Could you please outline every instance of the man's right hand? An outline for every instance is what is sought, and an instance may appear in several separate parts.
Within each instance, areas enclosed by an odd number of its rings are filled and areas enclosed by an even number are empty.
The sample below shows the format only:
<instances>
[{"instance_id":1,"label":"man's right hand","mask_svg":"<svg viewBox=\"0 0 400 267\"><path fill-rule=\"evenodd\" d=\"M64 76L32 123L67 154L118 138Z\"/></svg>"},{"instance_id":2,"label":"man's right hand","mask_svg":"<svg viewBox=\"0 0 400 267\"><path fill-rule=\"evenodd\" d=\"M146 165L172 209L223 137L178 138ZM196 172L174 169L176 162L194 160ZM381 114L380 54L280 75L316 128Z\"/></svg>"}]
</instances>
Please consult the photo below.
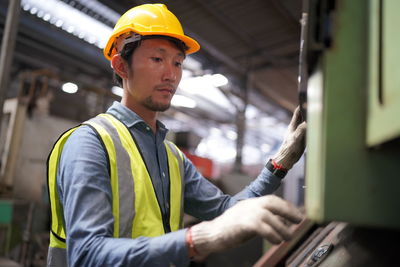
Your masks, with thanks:
<instances>
[{"instance_id":1,"label":"man's right hand","mask_svg":"<svg viewBox=\"0 0 400 267\"><path fill-rule=\"evenodd\" d=\"M194 247L200 257L204 257L211 253L216 252L235 247L256 235L260 235L272 243L277 244L285 240L289 240L292 234L288 225L284 223L287 220L293 223L299 223L303 218L302 214L290 203L274 195L268 195L262 197L254 198L241 201L223 213L223 214L211 221L206 221L193 226L191 230L192 232L192 239Z\"/></svg>"}]
</instances>

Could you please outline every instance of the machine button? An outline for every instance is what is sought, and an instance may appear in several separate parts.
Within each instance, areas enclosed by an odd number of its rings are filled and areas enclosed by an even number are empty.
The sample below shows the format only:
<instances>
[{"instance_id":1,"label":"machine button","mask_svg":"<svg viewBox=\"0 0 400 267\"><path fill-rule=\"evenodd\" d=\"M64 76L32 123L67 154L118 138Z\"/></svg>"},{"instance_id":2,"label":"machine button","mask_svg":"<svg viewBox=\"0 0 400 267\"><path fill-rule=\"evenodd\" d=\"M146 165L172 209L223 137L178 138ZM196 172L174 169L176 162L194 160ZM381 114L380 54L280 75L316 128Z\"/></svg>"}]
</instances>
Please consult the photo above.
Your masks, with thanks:
<instances>
[{"instance_id":1,"label":"machine button","mask_svg":"<svg viewBox=\"0 0 400 267\"><path fill-rule=\"evenodd\" d=\"M333 246L332 244L327 244L329 245L323 245L319 247L312 253L307 262L307 263L304 265L308 267L315 266L321 262L329 253L332 250Z\"/></svg>"}]
</instances>

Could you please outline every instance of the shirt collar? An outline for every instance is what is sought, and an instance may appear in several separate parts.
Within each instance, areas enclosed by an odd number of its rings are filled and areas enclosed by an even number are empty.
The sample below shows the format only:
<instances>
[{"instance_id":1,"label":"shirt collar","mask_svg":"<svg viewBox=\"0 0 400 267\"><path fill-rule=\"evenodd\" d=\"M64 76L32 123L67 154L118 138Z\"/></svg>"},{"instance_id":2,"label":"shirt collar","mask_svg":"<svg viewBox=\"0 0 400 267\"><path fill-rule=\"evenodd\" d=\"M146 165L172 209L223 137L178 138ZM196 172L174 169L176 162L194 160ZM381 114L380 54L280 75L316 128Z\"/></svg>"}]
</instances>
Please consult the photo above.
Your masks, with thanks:
<instances>
[{"instance_id":1,"label":"shirt collar","mask_svg":"<svg viewBox=\"0 0 400 267\"><path fill-rule=\"evenodd\" d=\"M107 113L111 114L121 121L122 122L129 128L134 127L141 125L148 126L146 122L138 115L133 111L120 103L121 102L114 101L112 105L107 111ZM161 132L166 134L168 130L164 124L158 120L157 120L156 124L157 130Z\"/></svg>"}]
</instances>

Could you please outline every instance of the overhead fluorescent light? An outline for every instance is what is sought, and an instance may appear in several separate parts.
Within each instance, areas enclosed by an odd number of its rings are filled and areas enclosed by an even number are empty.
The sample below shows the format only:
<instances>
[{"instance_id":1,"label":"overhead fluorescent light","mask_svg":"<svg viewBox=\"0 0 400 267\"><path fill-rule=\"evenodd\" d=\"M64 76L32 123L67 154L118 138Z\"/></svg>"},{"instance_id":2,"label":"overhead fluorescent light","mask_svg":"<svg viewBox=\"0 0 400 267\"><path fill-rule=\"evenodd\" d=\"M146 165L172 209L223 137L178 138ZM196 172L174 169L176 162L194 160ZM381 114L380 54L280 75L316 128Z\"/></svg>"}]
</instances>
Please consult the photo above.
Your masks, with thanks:
<instances>
[{"instance_id":1,"label":"overhead fluorescent light","mask_svg":"<svg viewBox=\"0 0 400 267\"><path fill-rule=\"evenodd\" d=\"M183 69L182 72L182 79L186 79L191 77L193 76L191 71L187 69Z\"/></svg>"},{"instance_id":2,"label":"overhead fluorescent light","mask_svg":"<svg viewBox=\"0 0 400 267\"><path fill-rule=\"evenodd\" d=\"M179 85L179 90L181 90L188 94L200 96L205 99L219 106L224 108L228 111L232 113L236 112L235 108L221 91L213 85L212 78L210 78L214 75L204 75L206 76L189 77L182 80Z\"/></svg>"},{"instance_id":3,"label":"overhead fluorescent light","mask_svg":"<svg viewBox=\"0 0 400 267\"><path fill-rule=\"evenodd\" d=\"M201 71L202 69L202 64L189 55L188 58L187 56L183 62L183 67L192 71Z\"/></svg>"},{"instance_id":4,"label":"overhead fluorescent light","mask_svg":"<svg viewBox=\"0 0 400 267\"><path fill-rule=\"evenodd\" d=\"M21 0L21 6L24 11L28 12L49 23L50 23L79 38L102 49L104 48L113 30L110 26L81 11L74 7L79 3L80 5L86 7L82 10L88 10L100 15L105 18L111 24L115 24L121 15L97 0L80 0L70 1L68 5L66 1L56 0ZM196 60L193 57L189 56L183 61L183 67L192 71L198 72L202 70L202 66L200 62Z\"/></svg>"},{"instance_id":5,"label":"overhead fluorescent light","mask_svg":"<svg viewBox=\"0 0 400 267\"><path fill-rule=\"evenodd\" d=\"M237 132L236 132L232 130L228 130L226 133L226 135L229 139L234 140L238 139L237 138Z\"/></svg>"},{"instance_id":6,"label":"overhead fluorescent light","mask_svg":"<svg viewBox=\"0 0 400 267\"><path fill-rule=\"evenodd\" d=\"M176 95L172 98L171 103L174 106L190 108L195 108L196 106L196 101L188 97L181 95Z\"/></svg>"},{"instance_id":7,"label":"overhead fluorescent light","mask_svg":"<svg viewBox=\"0 0 400 267\"><path fill-rule=\"evenodd\" d=\"M62 84L62 90L67 93L72 94L76 93L78 90L78 86L76 84L69 82Z\"/></svg>"},{"instance_id":8,"label":"overhead fluorescent light","mask_svg":"<svg viewBox=\"0 0 400 267\"><path fill-rule=\"evenodd\" d=\"M261 150L263 153L267 153L271 151L272 148L270 144L266 143L265 143L261 145Z\"/></svg>"},{"instance_id":9,"label":"overhead fluorescent light","mask_svg":"<svg viewBox=\"0 0 400 267\"><path fill-rule=\"evenodd\" d=\"M247 119L255 119L259 118L260 114L260 113L259 109L254 106L249 104L246 108L245 115Z\"/></svg>"},{"instance_id":10,"label":"overhead fluorescent light","mask_svg":"<svg viewBox=\"0 0 400 267\"><path fill-rule=\"evenodd\" d=\"M220 74L212 74L214 75L209 75L208 79L210 79L210 81L213 86L218 87L224 86L228 84L228 80L224 75Z\"/></svg>"},{"instance_id":11,"label":"overhead fluorescent light","mask_svg":"<svg viewBox=\"0 0 400 267\"><path fill-rule=\"evenodd\" d=\"M118 86L113 86L111 90L112 92L113 93L118 96L122 97L123 95L123 88L122 88Z\"/></svg>"},{"instance_id":12,"label":"overhead fluorescent light","mask_svg":"<svg viewBox=\"0 0 400 267\"><path fill-rule=\"evenodd\" d=\"M82 39L91 44L93 44L100 48L104 48L112 32L112 28L62 1L58 0L22 0L21 5L24 10L64 30L69 33L74 35Z\"/></svg>"}]
</instances>

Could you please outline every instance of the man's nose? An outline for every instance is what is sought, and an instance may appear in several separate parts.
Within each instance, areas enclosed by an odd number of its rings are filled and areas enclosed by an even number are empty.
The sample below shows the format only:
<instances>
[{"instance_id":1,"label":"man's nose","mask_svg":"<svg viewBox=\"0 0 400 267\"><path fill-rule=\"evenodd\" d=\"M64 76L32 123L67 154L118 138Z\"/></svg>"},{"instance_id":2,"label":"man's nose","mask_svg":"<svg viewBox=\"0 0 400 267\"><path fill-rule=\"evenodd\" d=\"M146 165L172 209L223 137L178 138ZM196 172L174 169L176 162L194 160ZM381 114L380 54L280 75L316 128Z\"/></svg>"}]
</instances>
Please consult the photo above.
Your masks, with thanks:
<instances>
[{"instance_id":1,"label":"man's nose","mask_svg":"<svg viewBox=\"0 0 400 267\"><path fill-rule=\"evenodd\" d=\"M166 63L164 68L163 79L164 81L175 82L177 80L178 74L178 70L174 64L168 63Z\"/></svg>"}]
</instances>

